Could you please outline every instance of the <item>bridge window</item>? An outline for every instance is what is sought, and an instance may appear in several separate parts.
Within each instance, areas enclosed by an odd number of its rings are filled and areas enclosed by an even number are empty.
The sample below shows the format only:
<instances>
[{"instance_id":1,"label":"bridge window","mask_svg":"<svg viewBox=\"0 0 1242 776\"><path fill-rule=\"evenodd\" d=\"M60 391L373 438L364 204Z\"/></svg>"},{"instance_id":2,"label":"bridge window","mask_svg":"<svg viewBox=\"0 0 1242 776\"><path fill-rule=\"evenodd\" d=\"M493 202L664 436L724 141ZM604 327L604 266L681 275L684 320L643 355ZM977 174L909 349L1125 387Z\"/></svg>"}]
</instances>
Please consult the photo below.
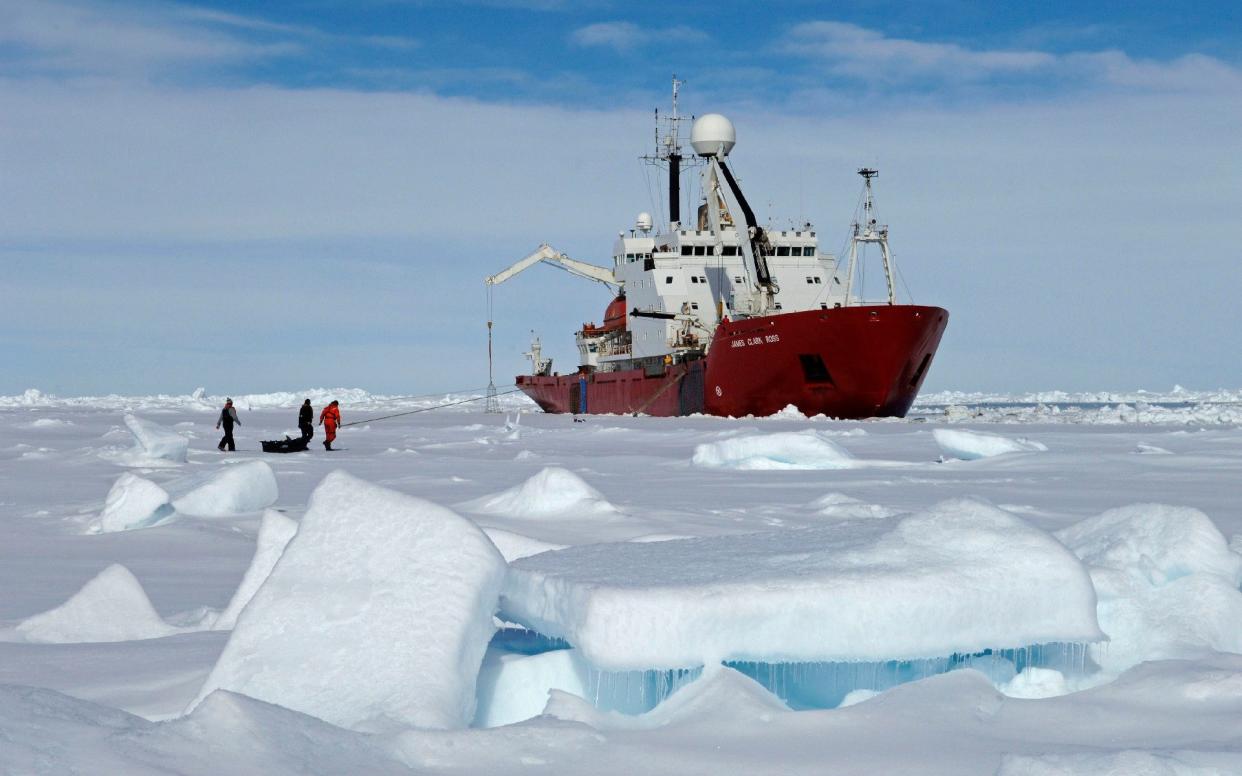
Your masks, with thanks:
<instances>
[{"instance_id":1,"label":"bridge window","mask_svg":"<svg viewBox=\"0 0 1242 776\"><path fill-rule=\"evenodd\" d=\"M727 256L738 256L738 246L723 246L722 255Z\"/></svg>"},{"instance_id":2,"label":"bridge window","mask_svg":"<svg viewBox=\"0 0 1242 776\"><path fill-rule=\"evenodd\" d=\"M778 246L776 249L776 256L781 257L790 255L790 250L789 246Z\"/></svg>"},{"instance_id":3,"label":"bridge window","mask_svg":"<svg viewBox=\"0 0 1242 776\"><path fill-rule=\"evenodd\" d=\"M691 256L694 254L694 250L693 246L683 245L681 248L681 255L686 256Z\"/></svg>"},{"instance_id":4,"label":"bridge window","mask_svg":"<svg viewBox=\"0 0 1242 776\"><path fill-rule=\"evenodd\" d=\"M706 256L706 246L698 245L700 246L694 246L694 256Z\"/></svg>"}]
</instances>

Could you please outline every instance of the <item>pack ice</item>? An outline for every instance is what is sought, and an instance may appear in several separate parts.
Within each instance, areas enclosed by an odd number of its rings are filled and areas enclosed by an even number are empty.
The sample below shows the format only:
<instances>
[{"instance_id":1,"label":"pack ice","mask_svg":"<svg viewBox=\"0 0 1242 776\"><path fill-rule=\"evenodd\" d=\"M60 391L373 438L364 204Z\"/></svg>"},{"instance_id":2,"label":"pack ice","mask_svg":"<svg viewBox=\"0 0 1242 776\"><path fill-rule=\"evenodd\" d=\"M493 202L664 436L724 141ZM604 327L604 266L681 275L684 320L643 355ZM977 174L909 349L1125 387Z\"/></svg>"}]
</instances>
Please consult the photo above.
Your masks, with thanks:
<instances>
[{"instance_id":1,"label":"pack ice","mask_svg":"<svg viewBox=\"0 0 1242 776\"><path fill-rule=\"evenodd\" d=\"M1047 447L1040 442L1024 439L1014 439L996 434L955 429L935 429L932 433L937 444L947 456L964 460L976 460L1016 452L1046 451Z\"/></svg>"},{"instance_id":2,"label":"pack ice","mask_svg":"<svg viewBox=\"0 0 1242 776\"><path fill-rule=\"evenodd\" d=\"M548 518L610 515L617 513L617 508L605 499L602 494L573 472L561 467L545 468L519 485L502 492L467 503L464 507L474 512L515 517Z\"/></svg>"},{"instance_id":3,"label":"pack ice","mask_svg":"<svg viewBox=\"0 0 1242 776\"><path fill-rule=\"evenodd\" d=\"M1096 622L1096 598L1088 573L1076 557L1052 537L1011 514L979 501L951 500L912 516L848 521L808 529L659 542L584 545L516 560L511 566L500 603L504 616L544 634L567 640L598 668L615 671L686 668L727 660L782 662L916 659L1051 642L1090 642L1104 638Z\"/></svg>"},{"instance_id":4,"label":"pack ice","mask_svg":"<svg viewBox=\"0 0 1242 776\"><path fill-rule=\"evenodd\" d=\"M155 610L138 580L122 565L113 563L85 584L78 592L62 605L29 618L17 626L16 630L29 641L53 643L114 642L157 638L173 634L178 630L164 621Z\"/></svg>"},{"instance_id":5,"label":"pack ice","mask_svg":"<svg viewBox=\"0 0 1242 776\"><path fill-rule=\"evenodd\" d=\"M803 469L846 469L855 465L851 455L821 432L814 430L745 435L697 445L691 462L697 467L748 470Z\"/></svg>"},{"instance_id":6,"label":"pack ice","mask_svg":"<svg viewBox=\"0 0 1242 776\"><path fill-rule=\"evenodd\" d=\"M241 613L223 653L191 708L217 688L233 691L310 714L341 726L370 732L405 727L452 728L469 724L475 708L475 681L488 641L494 632L493 615L506 566L503 558L483 533L469 521L434 503L369 484L341 471L328 475L312 494L307 513L270 575Z\"/></svg>"},{"instance_id":7,"label":"pack ice","mask_svg":"<svg viewBox=\"0 0 1242 776\"><path fill-rule=\"evenodd\" d=\"M270 509L265 511L258 531L256 551L237 590L226 607L211 625L214 630L230 630L235 626L239 615L268 577L283 553L287 545L297 531L298 525L294 520L276 511Z\"/></svg>"},{"instance_id":8,"label":"pack ice","mask_svg":"<svg viewBox=\"0 0 1242 776\"><path fill-rule=\"evenodd\" d=\"M180 497L173 500L173 505L178 512L205 517L222 517L260 511L274 504L278 497L277 481L270 465L263 461L246 461L226 465Z\"/></svg>"},{"instance_id":9,"label":"pack ice","mask_svg":"<svg viewBox=\"0 0 1242 776\"><path fill-rule=\"evenodd\" d=\"M148 479L126 472L119 477L107 495L104 507L89 529L90 533L104 533L137 529L155 525L171 517L174 511L168 493L161 487Z\"/></svg>"},{"instance_id":10,"label":"pack ice","mask_svg":"<svg viewBox=\"0 0 1242 776\"><path fill-rule=\"evenodd\" d=\"M1092 657L1105 671L1115 674L1146 660L1189 657L1204 650L1242 652L1242 557L1232 550L1209 517L1198 509L1157 504L1136 504L1107 511L1060 531L1056 535L1088 565L1099 599L1099 622L1111 641L1092 649Z\"/></svg>"},{"instance_id":11,"label":"pack ice","mask_svg":"<svg viewBox=\"0 0 1242 776\"><path fill-rule=\"evenodd\" d=\"M182 463L187 462L189 440L173 430L152 421L141 418L132 414L125 414L124 421L135 441L135 446L130 450L115 456L115 460L123 465L147 467Z\"/></svg>"}]
</instances>

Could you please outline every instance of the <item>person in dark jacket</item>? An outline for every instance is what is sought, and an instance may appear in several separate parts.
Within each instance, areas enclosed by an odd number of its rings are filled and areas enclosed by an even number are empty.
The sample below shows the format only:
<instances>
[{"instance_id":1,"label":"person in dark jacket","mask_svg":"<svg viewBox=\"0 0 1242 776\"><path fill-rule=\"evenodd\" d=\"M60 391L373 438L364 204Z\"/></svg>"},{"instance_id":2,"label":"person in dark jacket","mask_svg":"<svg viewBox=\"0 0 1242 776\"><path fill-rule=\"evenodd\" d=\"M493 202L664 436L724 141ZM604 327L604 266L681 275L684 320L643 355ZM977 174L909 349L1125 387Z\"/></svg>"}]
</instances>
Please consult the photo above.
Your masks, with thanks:
<instances>
[{"instance_id":1,"label":"person in dark jacket","mask_svg":"<svg viewBox=\"0 0 1242 776\"><path fill-rule=\"evenodd\" d=\"M299 411L298 424L303 439L309 440L314 434L313 425L314 417L313 408L308 397L304 402Z\"/></svg>"},{"instance_id":2,"label":"person in dark jacket","mask_svg":"<svg viewBox=\"0 0 1242 776\"><path fill-rule=\"evenodd\" d=\"M220 429L223 425L224 434L218 445L219 450L224 451L226 447L231 452L236 450L233 434L233 429L234 425L241 425L237 412L233 405L231 398L228 398L216 424L216 429Z\"/></svg>"}]
</instances>

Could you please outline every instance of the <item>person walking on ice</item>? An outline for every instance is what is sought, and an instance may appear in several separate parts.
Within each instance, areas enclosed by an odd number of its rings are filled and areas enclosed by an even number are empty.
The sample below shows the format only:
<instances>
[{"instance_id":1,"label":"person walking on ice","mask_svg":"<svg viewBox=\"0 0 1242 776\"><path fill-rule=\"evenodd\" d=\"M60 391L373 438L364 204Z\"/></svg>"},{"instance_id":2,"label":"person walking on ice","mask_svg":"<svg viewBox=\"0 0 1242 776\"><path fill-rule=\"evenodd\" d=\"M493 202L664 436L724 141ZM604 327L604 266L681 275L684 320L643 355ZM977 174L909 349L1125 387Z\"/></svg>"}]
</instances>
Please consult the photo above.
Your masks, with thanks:
<instances>
[{"instance_id":1,"label":"person walking on ice","mask_svg":"<svg viewBox=\"0 0 1242 776\"><path fill-rule=\"evenodd\" d=\"M233 434L233 428L234 424L241 425L237 412L233 405L231 398L227 398L215 427L219 430L223 424L224 434L218 445L219 451L224 451L226 447L230 451L236 450Z\"/></svg>"},{"instance_id":2,"label":"person walking on ice","mask_svg":"<svg viewBox=\"0 0 1242 776\"><path fill-rule=\"evenodd\" d=\"M313 428L313 408L308 397L304 402L299 411L298 425L301 433L302 438L308 440L312 438L314 433Z\"/></svg>"},{"instance_id":3,"label":"person walking on ice","mask_svg":"<svg viewBox=\"0 0 1242 776\"><path fill-rule=\"evenodd\" d=\"M337 427L341 424L341 418L337 400L333 400L330 404L323 409L320 415L319 424L325 426L326 439L323 444L326 450L332 450L331 444L335 440Z\"/></svg>"}]
</instances>

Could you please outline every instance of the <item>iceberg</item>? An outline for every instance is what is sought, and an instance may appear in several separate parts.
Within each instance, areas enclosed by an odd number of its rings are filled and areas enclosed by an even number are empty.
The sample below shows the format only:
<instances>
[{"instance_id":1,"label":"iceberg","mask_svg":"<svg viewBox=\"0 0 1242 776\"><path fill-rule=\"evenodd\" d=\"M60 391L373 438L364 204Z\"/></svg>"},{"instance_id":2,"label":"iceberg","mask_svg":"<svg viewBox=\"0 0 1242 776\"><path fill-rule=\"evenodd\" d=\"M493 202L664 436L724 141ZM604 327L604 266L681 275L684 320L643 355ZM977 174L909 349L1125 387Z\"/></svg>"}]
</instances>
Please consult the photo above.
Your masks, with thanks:
<instances>
[{"instance_id":1,"label":"iceberg","mask_svg":"<svg viewBox=\"0 0 1242 776\"><path fill-rule=\"evenodd\" d=\"M503 557L475 524L436 504L374 485L340 471L329 474L312 494L306 515L271 573L241 613L227 644L191 709L217 689L229 690L309 714L340 726L367 732L387 732L408 727L451 729L468 725L475 712L475 682L488 642L495 629L493 616L506 567Z\"/></svg>"}]
</instances>

